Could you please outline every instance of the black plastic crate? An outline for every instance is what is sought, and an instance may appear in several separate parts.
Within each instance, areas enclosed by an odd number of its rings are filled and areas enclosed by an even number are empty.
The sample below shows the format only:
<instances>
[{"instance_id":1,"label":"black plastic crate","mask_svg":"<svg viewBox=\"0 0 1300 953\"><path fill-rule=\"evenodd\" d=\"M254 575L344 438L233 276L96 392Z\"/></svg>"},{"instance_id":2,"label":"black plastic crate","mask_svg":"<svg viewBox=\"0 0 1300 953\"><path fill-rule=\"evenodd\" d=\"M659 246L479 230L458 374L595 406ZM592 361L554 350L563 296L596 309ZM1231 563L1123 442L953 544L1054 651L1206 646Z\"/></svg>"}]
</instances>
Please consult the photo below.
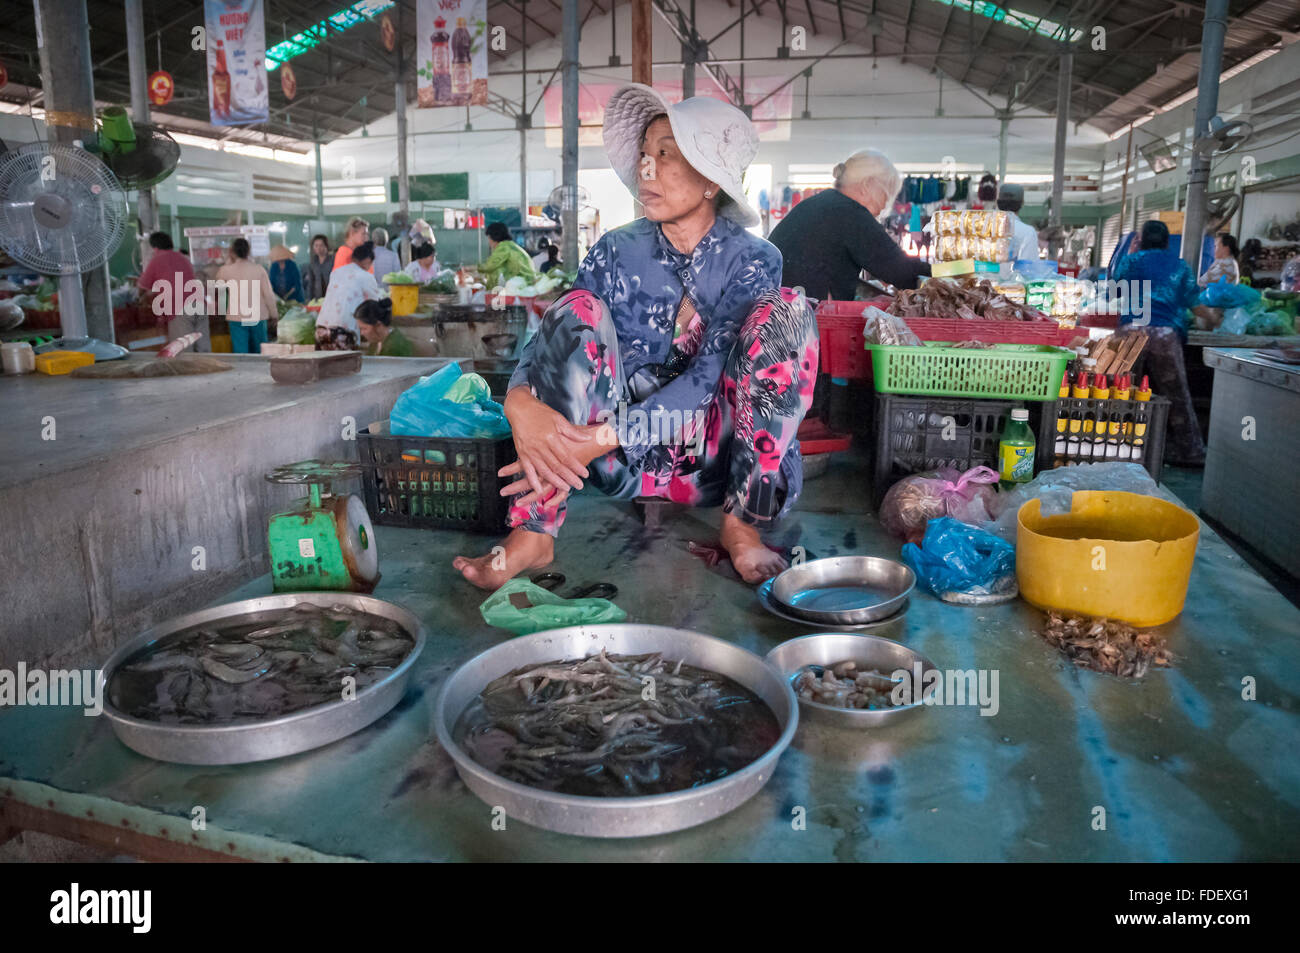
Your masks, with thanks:
<instances>
[{"instance_id":1,"label":"black plastic crate","mask_svg":"<svg viewBox=\"0 0 1300 953\"><path fill-rule=\"evenodd\" d=\"M878 394L876 398L876 448L874 465L873 500L877 508L889 488L902 477L950 466L960 471L982 465L997 469L998 445L1011 410L1032 403L1012 400L964 399Z\"/></svg>"},{"instance_id":2,"label":"black plastic crate","mask_svg":"<svg viewBox=\"0 0 1300 953\"><path fill-rule=\"evenodd\" d=\"M472 532L499 533L505 531L510 501L499 493L506 480L496 475L499 469L517 459L512 437L495 440L390 435L385 422L373 425L357 434L359 458L364 467L363 482L366 505L373 523L414 528L455 529Z\"/></svg>"},{"instance_id":3,"label":"black plastic crate","mask_svg":"<svg viewBox=\"0 0 1300 953\"><path fill-rule=\"evenodd\" d=\"M1156 482L1160 480L1170 404L1168 399L1156 396L1149 401L1083 398L1064 398L1044 403L1038 429L1036 463L1039 471L1057 466L1097 462L1140 462ZM1106 427L1103 441L1099 444L1096 424L1099 414ZM1064 420L1064 433L1058 432L1058 419ZM1064 450L1058 446L1063 435Z\"/></svg>"}]
</instances>

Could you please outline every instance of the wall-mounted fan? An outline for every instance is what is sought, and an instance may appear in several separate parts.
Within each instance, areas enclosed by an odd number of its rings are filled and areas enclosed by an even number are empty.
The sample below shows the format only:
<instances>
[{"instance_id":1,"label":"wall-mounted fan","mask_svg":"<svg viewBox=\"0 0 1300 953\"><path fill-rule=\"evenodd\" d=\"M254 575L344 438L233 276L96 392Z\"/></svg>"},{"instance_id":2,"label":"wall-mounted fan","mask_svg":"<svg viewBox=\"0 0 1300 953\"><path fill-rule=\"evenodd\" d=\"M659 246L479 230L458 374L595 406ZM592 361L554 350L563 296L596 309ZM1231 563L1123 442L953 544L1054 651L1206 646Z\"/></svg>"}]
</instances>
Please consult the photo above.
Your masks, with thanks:
<instances>
[{"instance_id":1,"label":"wall-mounted fan","mask_svg":"<svg viewBox=\"0 0 1300 953\"><path fill-rule=\"evenodd\" d=\"M1253 126L1246 120L1225 121L1216 115L1211 121L1208 135L1195 139L1192 150L1197 154L1217 157L1230 153L1246 142L1253 133Z\"/></svg>"},{"instance_id":2,"label":"wall-mounted fan","mask_svg":"<svg viewBox=\"0 0 1300 953\"><path fill-rule=\"evenodd\" d=\"M132 122L123 107L115 106L105 109L101 116L99 143L100 156L123 188L137 190L150 188L167 178L175 170L180 158L180 145L165 130L153 124Z\"/></svg>"},{"instance_id":3,"label":"wall-mounted fan","mask_svg":"<svg viewBox=\"0 0 1300 953\"><path fill-rule=\"evenodd\" d=\"M127 234L129 217L125 196L117 180L102 161L77 146L33 143L0 154L0 246L15 260L44 275L60 275L59 304L63 337L53 347L90 351L100 360L126 356L126 349L110 343L88 338L81 275L104 265Z\"/></svg>"},{"instance_id":4,"label":"wall-mounted fan","mask_svg":"<svg viewBox=\"0 0 1300 953\"><path fill-rule=\"evenodd\" d=\"M569 187L561 185L553 189L549 196L546 204L543 208L543 214L554 221L562 223L562 217L565 204L566 193ZM574 207L577 211L590 206L590 194L586 188L577 185L574 189Z\"/></svg>"},{"instance_id":5,"label":"wall-mounted fan","mask_svg":"<svg viewBox=\"0 0 1300 953\"><path fill-rule=\"evenodd\" d=\"M1241 205L1242 197L1234 192L1207 199L1205 215L1205 232L1211 234L1216 233L1235 216Z\"/></svg>"}]
</instances>

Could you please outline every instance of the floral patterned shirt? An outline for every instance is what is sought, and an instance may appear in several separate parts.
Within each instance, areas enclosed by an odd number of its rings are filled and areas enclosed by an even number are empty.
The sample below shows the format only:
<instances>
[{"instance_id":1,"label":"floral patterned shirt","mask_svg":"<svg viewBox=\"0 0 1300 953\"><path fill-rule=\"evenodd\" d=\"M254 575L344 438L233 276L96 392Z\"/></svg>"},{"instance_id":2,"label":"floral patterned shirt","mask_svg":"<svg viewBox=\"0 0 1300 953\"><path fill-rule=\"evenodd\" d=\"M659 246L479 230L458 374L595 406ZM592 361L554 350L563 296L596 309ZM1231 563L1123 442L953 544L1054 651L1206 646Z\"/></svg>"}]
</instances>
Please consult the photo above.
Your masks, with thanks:
<instances>
[{"instance_id":1,"label":"floral patterned shirt","mask_svg":"<svg viewBox=\"0 0 1300 953\"><path fill-rule=\"evenodd\" d=\"M720 216L689 256L672 247L659 225L643 218L605 234L588 253L579 270L573 287L597 294L609 308L618 336L622 364L626 380L648 365L665 363L675 340L691 329L676 329L675 322L684 294L688 294L703 326L689 334L691 359L683 372L643 401L628 406L650 415L675 411L685 416L708 407L717 391L728 356L750 311L761 294L780 287L783 257L775 246ZM636 466L651 448L648 434L645 440L621 447L629 465ZM509 386L525 384L532 355L532 341L524 351Z\"/></svg>"}]
</instances>

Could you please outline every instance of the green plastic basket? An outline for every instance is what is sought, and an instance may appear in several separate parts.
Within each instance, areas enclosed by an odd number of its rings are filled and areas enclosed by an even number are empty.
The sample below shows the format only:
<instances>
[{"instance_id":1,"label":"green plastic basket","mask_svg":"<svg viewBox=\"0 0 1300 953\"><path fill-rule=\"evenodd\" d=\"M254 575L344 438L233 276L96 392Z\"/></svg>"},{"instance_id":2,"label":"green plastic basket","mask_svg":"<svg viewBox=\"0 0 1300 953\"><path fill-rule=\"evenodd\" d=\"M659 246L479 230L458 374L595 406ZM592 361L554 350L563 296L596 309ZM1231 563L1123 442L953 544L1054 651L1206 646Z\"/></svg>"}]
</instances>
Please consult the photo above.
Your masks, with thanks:
<instances>
[{"instance_id":1,"label":"green plastic basket","mask_svg":"<svg viewBox=\"0 0 1300 953\"><path fill-rule=\"evenodd\" d=\"M1067 349L1040 345L1000 345L989 348L957 348L941 342L921 346L865 345L871 353L875 390L882 393L970 398L1009 399L1039 401L1057 399L1062 376L1074 353Z\"/></svg>"}]
</instances>

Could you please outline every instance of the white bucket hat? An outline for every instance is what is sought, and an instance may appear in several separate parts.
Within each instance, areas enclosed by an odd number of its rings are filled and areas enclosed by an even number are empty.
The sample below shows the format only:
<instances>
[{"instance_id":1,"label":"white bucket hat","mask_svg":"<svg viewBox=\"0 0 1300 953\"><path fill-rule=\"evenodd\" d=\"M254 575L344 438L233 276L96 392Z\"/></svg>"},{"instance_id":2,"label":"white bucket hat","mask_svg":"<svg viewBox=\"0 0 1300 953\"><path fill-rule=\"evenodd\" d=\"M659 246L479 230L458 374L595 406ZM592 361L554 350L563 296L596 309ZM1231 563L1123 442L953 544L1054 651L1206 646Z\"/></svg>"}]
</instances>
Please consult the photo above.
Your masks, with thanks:
<instances>
[{"instance_id":1,"label":"white bucket hat","mask_svg":"<svg viewBox=\"0 0 1300 953\"><path fill-rule=\"evenodd\" d=\"M746 201L742 183L743 173L757 152L758 135L750 119L735 106L707 97L693 97L672 105L656 90L641 84L628 84L614 93L605 109L603 128L604 145L613 169L633 194L638 195L639 157L644 130L653 117L666 113L678 147L688 164L698 172L718 184L731 200L719 213L746 228L758 225L761 217Z\"/></svg>"}]
</instances>

